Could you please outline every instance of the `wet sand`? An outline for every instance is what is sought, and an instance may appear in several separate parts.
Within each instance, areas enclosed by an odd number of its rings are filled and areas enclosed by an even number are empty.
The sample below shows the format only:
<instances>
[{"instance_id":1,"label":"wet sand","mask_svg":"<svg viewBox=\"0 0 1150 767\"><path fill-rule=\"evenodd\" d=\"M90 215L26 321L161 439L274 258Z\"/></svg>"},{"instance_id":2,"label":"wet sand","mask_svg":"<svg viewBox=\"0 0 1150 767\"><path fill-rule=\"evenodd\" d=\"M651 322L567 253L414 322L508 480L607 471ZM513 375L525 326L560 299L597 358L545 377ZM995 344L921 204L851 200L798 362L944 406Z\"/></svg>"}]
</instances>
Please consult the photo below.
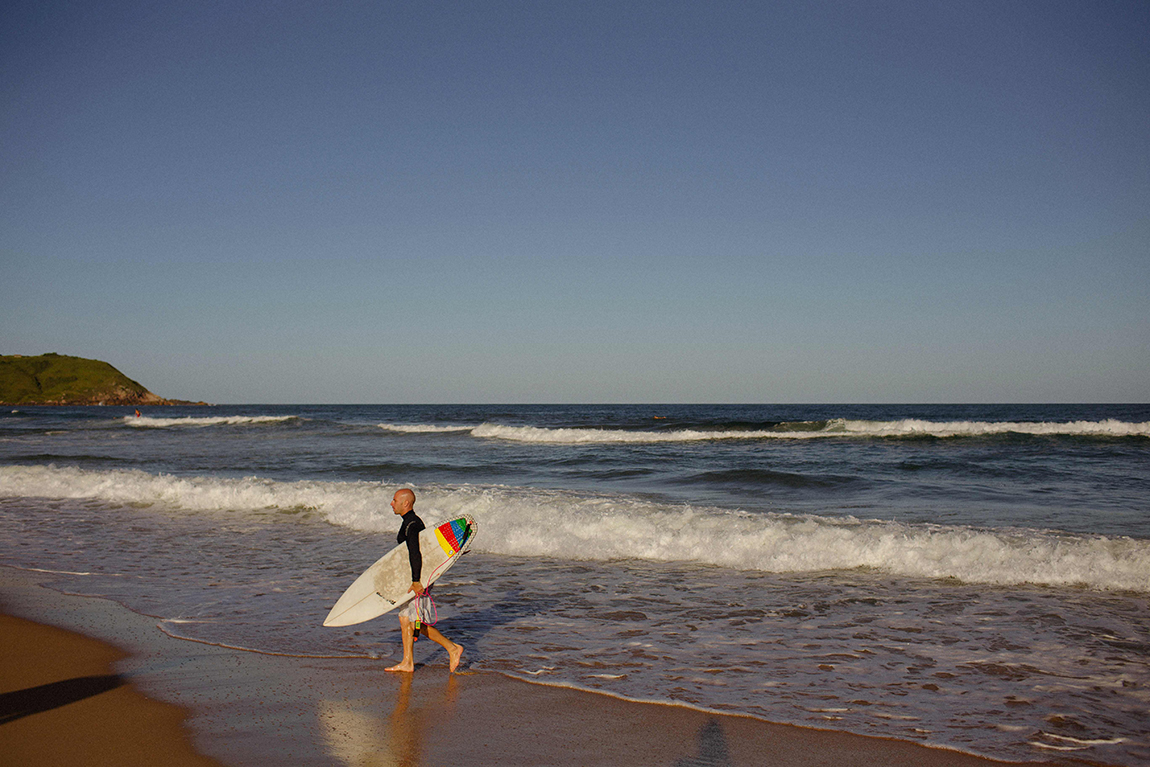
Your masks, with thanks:
<instances>
[{"instance_id":1,"label":"wet sand","mask_svg":"<svg viewBox=\"0 0 1150 767\"><path fill-rule=\"evenodd\" d=\"M494 673L466 671L450 675L445 654L421 647L416 674L384 673L385 661L270 656L172 638L158 629L155 621L106 600L65 596L41 586L37 575L0 567L3 651L0 667L0 752L15 765L155 764L260 766L265 765L666 765L670 767L741 765L881 767L987 767L1001 762L905 742L763 722L753 718L710 713L679 706L634 702L577 690L526 683Z\"/></svg>"}]
</instances>

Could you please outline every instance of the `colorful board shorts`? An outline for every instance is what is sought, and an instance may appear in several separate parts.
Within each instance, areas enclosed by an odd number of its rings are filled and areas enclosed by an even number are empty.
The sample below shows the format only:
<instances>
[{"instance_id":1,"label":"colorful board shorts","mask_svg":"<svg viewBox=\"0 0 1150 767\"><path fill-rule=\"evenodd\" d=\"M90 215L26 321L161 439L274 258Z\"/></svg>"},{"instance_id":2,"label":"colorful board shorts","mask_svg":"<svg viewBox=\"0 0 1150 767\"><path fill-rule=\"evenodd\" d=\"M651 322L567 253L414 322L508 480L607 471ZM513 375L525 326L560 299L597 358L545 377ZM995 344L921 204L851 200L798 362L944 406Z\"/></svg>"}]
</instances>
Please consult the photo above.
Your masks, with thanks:
<instances>
[{"instance_id":1,"label":"colorful board shorts","mask_svg":"<svg viewBox=\"0 0 1150 767\"><path fill-rule=\"evenodd\" d=\"M433 625L435 621L434 611L432 607L430 599L422 599L419 597L415 597L400 609L399 615L406 618L411 621L415 621L417 618L426 624ZM429 590L423 592L430 597Z\"/></svg>"},{"instance_id":2,"label":"colorful board shorts","mask_svg":"<svg viewBox=\"0 0 1150 767\"><path fill-rule=\"evenodd\" d=\"M398 615L411 621L415 621L419 617L418 608L419 599L416 597L409 602L399 611Z\"/></svg>"}]
</instances>

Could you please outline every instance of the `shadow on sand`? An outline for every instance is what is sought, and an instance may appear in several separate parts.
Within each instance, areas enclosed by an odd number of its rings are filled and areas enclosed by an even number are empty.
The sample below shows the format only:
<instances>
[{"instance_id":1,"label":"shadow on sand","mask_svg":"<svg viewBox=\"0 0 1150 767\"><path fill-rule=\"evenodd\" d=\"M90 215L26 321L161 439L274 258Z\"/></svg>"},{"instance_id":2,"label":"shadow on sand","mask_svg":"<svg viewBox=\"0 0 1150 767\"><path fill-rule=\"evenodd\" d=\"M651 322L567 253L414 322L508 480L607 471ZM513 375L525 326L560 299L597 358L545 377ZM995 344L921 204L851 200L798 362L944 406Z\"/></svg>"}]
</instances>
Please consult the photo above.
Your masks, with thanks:
<instances>
[{"instance_id":1,"label":"shadow on sand","mask_svg":"<svg viewBox=\"0 0 1150 767\"><path fill-rule=\"evenodd\" d=\"M55 682L17 691L0 694L0 724L11 722L33 714L44 712L92 697L119 687L127 683L126 676L112 675L86 676Z\"/></svg>"}]
</instances>

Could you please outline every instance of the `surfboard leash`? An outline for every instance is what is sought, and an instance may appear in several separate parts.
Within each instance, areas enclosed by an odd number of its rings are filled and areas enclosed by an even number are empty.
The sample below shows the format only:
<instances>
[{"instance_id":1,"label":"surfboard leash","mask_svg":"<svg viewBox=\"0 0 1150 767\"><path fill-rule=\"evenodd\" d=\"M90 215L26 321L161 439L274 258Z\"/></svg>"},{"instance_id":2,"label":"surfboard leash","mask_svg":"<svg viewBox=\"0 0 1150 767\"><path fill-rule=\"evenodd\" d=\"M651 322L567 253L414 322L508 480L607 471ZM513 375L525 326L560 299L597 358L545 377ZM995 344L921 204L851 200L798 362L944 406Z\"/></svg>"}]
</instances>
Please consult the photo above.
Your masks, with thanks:
<instances>
[{"instance_id":1,"label":"surfboard leash","mask_svg":"<svg viewBox=\"0 0 1150 767\"><path fill-rule=\"evenodd\" d=\"M467 552L470 548L477 526L474 519L468 515L463 515L466 520L461 542L447 523L436 528L438 541L442 547L448 547L454 550L451 555L433 571L429 581L434 580L440 571L456 558ZM423 594L416 597L416 610L417 616L414 622L413 641L417 641L423 624L434 626L438 621L437 607L430 593L431 585L424 589ZM430 616L431 620L425 620L425 616ZM450 529L444 531L445 527Z\"/></svg>"}]
</instances>

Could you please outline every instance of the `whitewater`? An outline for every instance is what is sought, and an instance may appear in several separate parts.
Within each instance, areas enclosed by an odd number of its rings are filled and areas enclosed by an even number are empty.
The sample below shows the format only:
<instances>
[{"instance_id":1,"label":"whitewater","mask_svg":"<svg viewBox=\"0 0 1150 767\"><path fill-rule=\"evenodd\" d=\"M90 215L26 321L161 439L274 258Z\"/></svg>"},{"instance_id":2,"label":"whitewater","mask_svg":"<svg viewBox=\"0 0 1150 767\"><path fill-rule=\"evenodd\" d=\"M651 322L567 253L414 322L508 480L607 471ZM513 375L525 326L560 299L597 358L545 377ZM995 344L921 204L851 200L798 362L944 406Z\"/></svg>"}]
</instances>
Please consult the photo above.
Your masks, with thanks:
<instances>
[{"instance_id":1,"label":"whitewater","mask_svg":"<svg viewBox=\"0 0 1150 767\"><path fill-rule=\"evenodd\" d=\"M934 422L910 419L888 422L859 421L836 419L826 422L787 424L772 429L728 430L718 429L706 431L689 429L664 432L575 428L542 428L530 426L510 426L486 423L473 427L430 427L415 425L381 424L381 428L399 431L469 431L474 437L532 442L565 444L686 442L715 440L809 439L839 437L930 437L945 438L1010 434L1115 437L1135 436L1150 437L1150 422L1128 423L1109 419L1101 422L1085 421L1067 423L953 422Z\"/></svg>"},{"instance_id":2,"label":"whitewater","mask_svg":"<svg viewBox=\"0 0 1150 767\"><path fill-rule=\"evenodd\" d=\"M56 589L107 597L152 617L172 636L285 655L393 659L399 637L386 619L341 631L322 628L322 618L349 580L394 543L396 523L387 503L397 487L412 486L428 523L470 513L483 532L436 594L445 631L467 644L475 667L547 683L942 745L1015 760L1068 757L1134 766L1150 759L1144 721L1150 695L1150 410L1142 406L267 406L150 409L139 418L125 408L20 409L0 415L0 564L55 574Z\"/></svg>"},{"instance_id":3,"label":"whitewater","mask_svg":"<svg viewBox=\"0 0 1150 767\"><path fill-rule=\"evenodd\" d=\"M421 498L445 517L480 515L485 522L485 538L475 549L495 554L552 557L565 559L678 561L776 573L793 573L866 568L903 576L955 579L972 583L1067 585L1104 589L1150 592L1150 541L1019 529L996 530L792 514L753 514L705 507L697 508L632 499L587 497L572 492L500 487L422 487ZM368 482L277 481L257 478L225 479L150 474L137 470L94 471L50 466L0 467L0 496L52 499L87 499L135 507L208 512L311 511L335 525L359 531L387 532L395 523L379 512L390 500L391 486Z\"/></svg>"}]
</instances>

